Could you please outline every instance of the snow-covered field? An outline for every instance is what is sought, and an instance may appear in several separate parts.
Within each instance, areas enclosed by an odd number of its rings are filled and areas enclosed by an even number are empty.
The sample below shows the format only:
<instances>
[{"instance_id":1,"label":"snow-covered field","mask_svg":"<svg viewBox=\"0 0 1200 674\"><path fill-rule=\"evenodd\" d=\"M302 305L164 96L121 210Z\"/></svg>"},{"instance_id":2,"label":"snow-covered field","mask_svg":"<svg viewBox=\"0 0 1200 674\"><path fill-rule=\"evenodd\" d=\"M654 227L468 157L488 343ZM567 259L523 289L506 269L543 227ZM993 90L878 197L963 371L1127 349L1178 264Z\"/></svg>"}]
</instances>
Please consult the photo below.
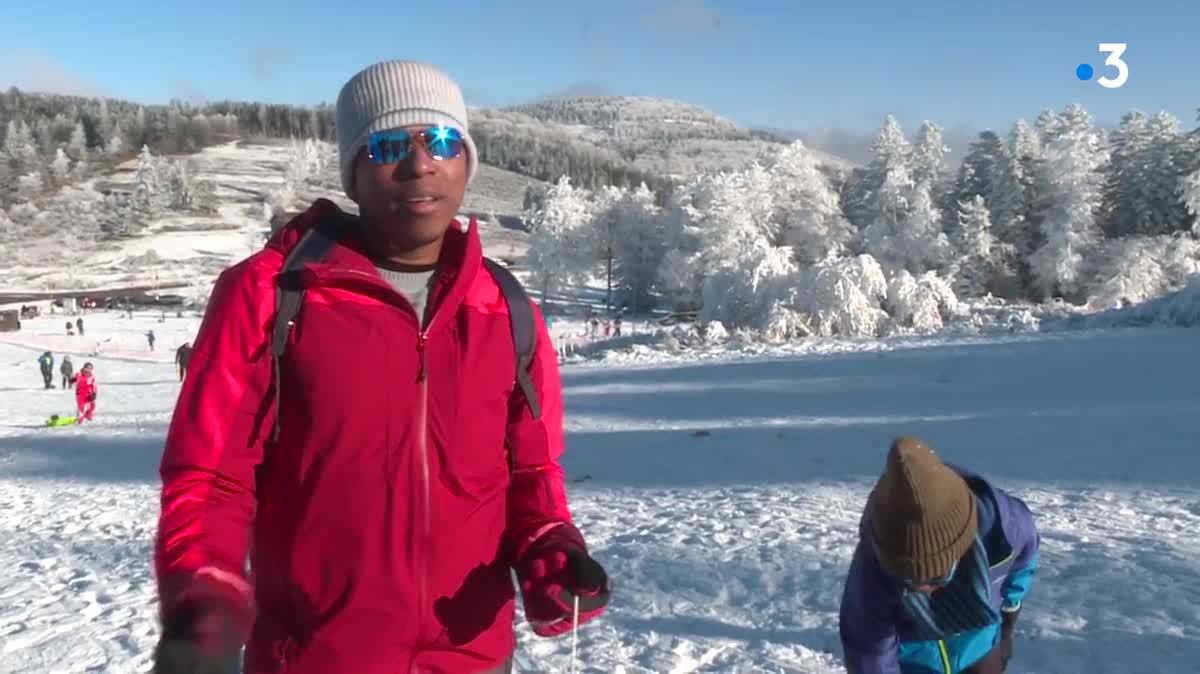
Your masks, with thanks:
<instances>
[{"instance_id":1,"label":"snow-covered field","mask_svg":"<svg viewBox=\"0 0 1200 674\"><path fill-rule=\"evenodd\" d=\"M615 601L607 616L581 630L579 656L585 672L822 672L840 672L836 612L860 510L890 438L902 432L923 436L947 457L975 467L1027 500L1039 520L1044 541L1043 566L1024 613L1011 674L1195 673L1200 654L1200 377L1195 330L1143 328L972 341L767 359L625 366L610 362L564 368L570 446L565 460L576 517L615 580ZM0 673L146 672L157 628L150 560L157 508L157 461L178 385L170 354L196 327L197 319L144 314L126 320L111 314L86 314L87 338L60 336L61 316L28 321L23 331L0 339ZM101 395L95 424L54 430L38 426L49 415L73 410L69 391L41 389L33 346L89 353L98 341L122 348L94 360ZM567 672L570 640L537 640L522 625L517 663L520 672ZM151 354L141 334L153 328L160 339Z\"/></svg>"}]
</instances>

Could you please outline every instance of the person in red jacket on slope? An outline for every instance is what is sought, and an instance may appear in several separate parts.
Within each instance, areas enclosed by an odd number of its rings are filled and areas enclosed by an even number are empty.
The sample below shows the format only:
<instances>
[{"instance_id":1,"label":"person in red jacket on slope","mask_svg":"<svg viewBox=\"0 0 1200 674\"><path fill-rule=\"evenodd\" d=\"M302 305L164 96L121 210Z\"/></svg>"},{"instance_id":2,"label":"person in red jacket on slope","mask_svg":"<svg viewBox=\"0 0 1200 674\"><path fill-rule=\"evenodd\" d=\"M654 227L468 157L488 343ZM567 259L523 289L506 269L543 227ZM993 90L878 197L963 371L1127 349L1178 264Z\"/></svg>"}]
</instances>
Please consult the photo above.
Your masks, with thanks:
<instances>
[{"instance_id":1,"label":"person in red jacket on slope","mask_svg":"<svg viewBox=\"0 0 1200 674\"><path fill-rule=\"evenodd\" d=\"M263 249L222 273L214 287L169 428L160 469L163 486L155 559L163 631L154 656L158 674L235 673L242 644L244 674L502 673L511 671L516 594L509 570L515 568L527 619L539 636L557 636L602 613L609 599L609 577L591 555L569 511L559 459L563 449L563 410L556 354L536 305L536 351L520 382L506 295L484 262L477 227L454 219L478 162L460 89L447 75L421 62L389 61L370 66L347 81L336 102L336 124L342 185L361 213L350 217L328 200L319 200L277 232ZM286 352L273 350L277 278L302 236L332 219L346 223L343 235L291 277L305 289L295 322L285 322Z\"/></svg>"},{"instance_id":2,"label":"person in red jacket on slope","mask_svg":"<svg viewBox=\"0 0 1200 674\"><path fill-rule=\"evenodd\" d=\"M93 420L96 405L97 387L92 363L88 362L83 365L80 372L71 379L74 384L78 410L77 423Z\"/></svg>"}]
</instances>

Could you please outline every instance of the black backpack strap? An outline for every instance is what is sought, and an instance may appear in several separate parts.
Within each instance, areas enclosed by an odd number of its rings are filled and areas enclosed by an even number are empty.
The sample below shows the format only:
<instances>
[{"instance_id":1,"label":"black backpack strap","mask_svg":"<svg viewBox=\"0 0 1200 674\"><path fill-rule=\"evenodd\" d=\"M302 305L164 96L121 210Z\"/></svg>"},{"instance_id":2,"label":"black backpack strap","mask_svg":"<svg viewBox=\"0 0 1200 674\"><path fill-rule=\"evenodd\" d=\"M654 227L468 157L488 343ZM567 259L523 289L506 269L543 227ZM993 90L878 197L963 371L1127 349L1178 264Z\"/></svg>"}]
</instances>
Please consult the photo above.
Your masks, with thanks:
<instances>
[{"instance_id":1,"label":"black backpack strap","mask_svg":"<svg viewBox=\"0 0 1200 674\"><path fill-rule=\"evenodd\" d=\"M522 390L534 419L539 419L541 415L540 403L535 386L530 378L528 370L535 355L538 333L535 314L530 299L519 280L504 266L493 259L485 257L484 264L499 286L509 309L511 329L517 362L516 383Z\"/></svg>"},{"instance_id":2,"label":"black backpack strap","mask_svg":"<svg viewBox=\"0 0 1200 674\"><path fill-rule=\"evenodd\" d=\"M277 439L280 428L280 390L281 386L280 361L286 350L292 328L303 304L305 290L300 278L300 273L306 264L324 259L355 219L353 215L343 213L338 216L322 220L305 233L285 258L276 282L276 308L271 337L271 351L274 365L275 385L274 389L275 419L272 440Z\"/></svg>"}]
</instances>

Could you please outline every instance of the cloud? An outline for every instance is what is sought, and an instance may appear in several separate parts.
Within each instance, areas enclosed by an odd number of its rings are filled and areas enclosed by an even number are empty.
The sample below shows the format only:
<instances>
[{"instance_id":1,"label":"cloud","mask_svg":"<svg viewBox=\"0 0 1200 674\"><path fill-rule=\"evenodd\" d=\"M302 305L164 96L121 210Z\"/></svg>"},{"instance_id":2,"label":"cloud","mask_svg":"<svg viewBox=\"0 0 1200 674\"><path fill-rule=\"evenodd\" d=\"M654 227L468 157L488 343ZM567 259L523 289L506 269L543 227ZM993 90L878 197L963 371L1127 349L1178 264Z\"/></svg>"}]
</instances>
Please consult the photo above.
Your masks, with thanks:
<instances>
[{"instance_id":1,"label":"cloud","mask_svg":"<svg viewBox=\"0 0 1200 674\"><path fill-rule=\"evenodd\" d=\"M282 47L266 45L259 45L248 49L243 52L240 59L241 63L256 80L263 81L272 79L280 74L293 58L293 52Z\"/></svg>"},{"instance_id":2,"label":"cloud","mask_svg":"<svg viewBox=\"0 0 1200 674\"><path fill-rule=\"evenodd\" d=\"M171 98L180 100L193 105L201 105L210 101L212 99L192 81L185 79L178 79L170 82L169 89Z\"/></svg>"},{"instance_id":3,"label":"cloud","mask_svg":"<svg viewBox=\"0 0 1200 674\"><path fill-rule=\"evenodd\" d=\"M13 86L25 91L89 97L106 97L110 95L102 87L72 72L42 53L34 51L23 51L4 54L0 54L0 63L4 63L4 68L0 72L0 85Z\"/></svg>"},{"instance_id":4,"label":"cloud","mask_svg":"<svg viewBox=\"0 0 1200 674\"><path fill-rule=\"evenodd\" d=\"M720 29L722 24L722 17L720 11L707 5L703 0L670 0L669 4L665 7L647 14L643 16L643 21L649 26L663 30L694 33Z\"/></svg>"}]
</instances>

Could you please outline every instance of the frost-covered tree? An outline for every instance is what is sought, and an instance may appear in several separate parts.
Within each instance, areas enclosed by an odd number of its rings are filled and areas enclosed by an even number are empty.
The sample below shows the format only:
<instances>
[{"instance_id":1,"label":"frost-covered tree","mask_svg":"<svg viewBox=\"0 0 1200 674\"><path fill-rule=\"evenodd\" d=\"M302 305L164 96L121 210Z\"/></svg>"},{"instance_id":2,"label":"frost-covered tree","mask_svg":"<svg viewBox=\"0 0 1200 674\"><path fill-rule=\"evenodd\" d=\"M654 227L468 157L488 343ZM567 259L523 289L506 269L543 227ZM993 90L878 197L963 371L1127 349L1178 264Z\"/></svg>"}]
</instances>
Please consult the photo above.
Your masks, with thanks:
<instances>
[{"instance_id":1,"label":"frost-covered tree","mask_svg":"<svg viewBox=\"0 0 1200 674\"><path fill-rule=\"evenodd\" d=\"M955 182L943 204L949 225L955 225L959 202L970 201L976 195L983 196L987 204L991 207L999 180L1000 168L1004 164L1005 143L994 131L987 130L980 133L977 139L972 143L959 168Z\"/></svg>"},{"instance_id":2,"label":"frost-covered tree","mask_svg":"<svg viewBox=\"0 0 1200 674\"><path fill-rule=\"evenodd\" d=\"M128 213L134 222L143 226L160 217L170 204L170 193L163 176L162 163L151 152L147 146L143 146L139 156L135 176L135 182L129 204Z\"/></svg>"},{"instance_id":3,"label":"frost-covered tree","mask_svg":"<svg viewBox=\"0 0 1200 674\"><path fill-rule=\"evenodd\" d=\"M551 292L558 291L570 283L583 280L591 272L595 259L591 256L592 248L581 244L589 234L588 229L595 214L587 191L573 186L569 178L564 176L548 191L541 208L525 219L530 223L530 230L527 259L534 285L540 289L543 304Z\"/></svg>"},{"instance_id":4,"label":"frost-covered tree","mask_svg":"<svg viewBox=\"0 0 1200 674\"><path fill-rule=\"evenodd\" d=\"M955 292L961 296L976 297L984 295L990 284L996 271L997 243L992 231L992 225L988 209L982 196L976 194L971 200L961 203L958 215L959 224L955 242L959 256L955 272Z\"/></svg>"},{"instance_id":5,"label":"frost-covered tree","mask_svg":"<svg viewBox=\"0 0 1200 674\"><path fill-rule=\"evenodd\" d=\"M661 211L656 205L654 193L643 183L637 189L623 192L621 199L611 207L618 226L618 233L613 242L613 258L620 300L636 314L650 307L653 300L652 295L665 251L665 244Z\"/></svg>"},{"instance_id":6,"label":"frost-covered tree","mask_svg":"<svg viewBox=\"0 0 1200 674\"><path fill-rule=\"evenodd\" d=\"M706 275L702 292L703 304L700 318L701 322L719 322L726 328L755 330L778 339L793 338L797 324L790 311L794 306L797 287L793 277L798 269L791 249L774 245L764 236L758 235L731 242L732 249L726 251L728 258L716 260L716 266Z\"/></svg>"},{"instance_id":7,"label":"frost-covered tree","mask_svg":"<svg viewBox=\"0 0 1200 674\"><path fill-rule=\"evenodd\" d=\"M947 320L963 314L964 310L950 284L942 277L931 271L916 275L902 269L888 281L885 301L883 306L888 316L888 333L931 333L944 328Z\"/></svg>"},{"instance_id":8,"label":"frost-covered tree","mask_svg":"<svg viewBox=\"0 0 1200 674\"><path fill-rule=\"evenodd\" d=\"M160 166L164 188L167 192L169 201L168 206L175 210L212 214L217 212L217 203L214 185L207 181L197 180L191 172L187 160L175 160Z\"/></svg>"},{"instance_id":9,"label":"frost-covered tree","mask_svg":"<svg viewBox=\"0 0 1200 674\"><path fill-rule=\"evenodd\" d=\"M854 236L853 228L843 215L837 194L828 177L820 168L812 154L801 142L797 141L781 150L769 170L774 184L773 193L777 213L775 217L782 222L782 243L793 247L798 261L803 264L812 264L831 255L843 255L848 253Z\"/></svg>"},{"instance_id":10,"label":"frost-covered tree","mask_svg":"<svg viewBox=\"0 0 1200 674\"><path fill-rule=\"evenodd\" d=\"M796 283L797 295L795 302L797 309L802 315L810 333L817 336L872 337L882 335L890 318L880 304L887 299L888 283L884 270L871 255L859 255L848 258L830 258L801 272Z\"/></svg>"},{"instance_id":11,"label":"frost-covered tree","mask_svg":"<svg viewBox=\"0 0 1200 674\"><path fill-rule=\"evenodd\" d=\"M66 183L70 173L71 167L71 161L62 148L57 148L54 159L50 164L50 172L56 184L61 185Z\"/></svg>"},{"instance_id":12,"label":"frost-covered tree","mask_svg":"<svg viewBox=\"0 0 1200 674\"><path fill-rule=\"evenodd\" d=\"M944 144L942 127L931 121L925 121L918 130L910 159L912 177L915 184L925 183L931 186L931 193L935 202L940 203L943 197L946 169L946 157L950 148Z\"/></svg>"},{"instance_id":13,"label":"frost-covered tree","mask_svg":"<svg viewBox=\"0 0 1200 674\"><path fill-rule=\"evenodd\" d=\"M24 120L10 120L7 125L1 154L8 159L15 174L22 175L37 170L39 162L39 154L35 139L31 130Z\"/></svg>"},{"instance_id":14,"label":"frost-covered tree","mask_svg":"<svg viewBox=\"0 0 1200 674\"><path fill-rule=\"evenodd\" d=\"M87 137L82 122L77 122L73 128L66 149L67 154L73 161L78 162L86 161L87 157Z\"/></svg>"},{"instance_id":15,"label":"frost-covered tree","mask_svg":"<svg viewBox=\"0 0 1200 674\"><path fill-rule=\"evenodd\" d=\"M780 228L772 218L776 211L771 175L760 165L755 164L741 171L701 175L675 191L665 210L664 223L667 245L659 278L665 291L678 307L698 307L702 302L702 292L706 277L726 261L733 259L746 243L764 239L773 248L780 244Z\"/></svg>"},{"instance_id":16,"label":"frost-covered tree","mask_svg":"<svg viewBox=\"0 0 1200 674\"><path fill-rule=\"evenodd\" d=\"M627 190L613 186L607 186L594 193L590 206L594 215L590 224L583 229L587 236L579 241L579 245L592 251L592 257L602 262L606 290L605 295L605 312L611 311L616 280L615 267L616 243L623 235L623 222L616 206L625 196Z\"/></svg>"},{"instance_id":17,"label":"frost-covered tree","mask_svg":"<svg viewBox=\"0 0 1200 674\"><path fill-rule=\"evenodd\" d=\"M1139 303L1181 288L1200 271L1200 241L1189 235L1131 236L1107 241L1099 261L1095 279L1088 291L1088 301L1093 307L1103 309Z\"/></svg>"},{"instance_id":18,"label":"frost-covered tree","mask_svg":"<svg viewBox=\"0 0 1200 674\"><path fill-rule=\"evenodd\" d=\"M1098 249L1101 239L1097 216L1101 203L1101 170L1106 160L1106 152L1101 133L1095 129L1087 112L1077 104L1071 104L1062 113L1046 147L1044 169L1048 195L1052 202L1041 224L1042 244L1031 256L1030 262L1035 290L1043 297L1060 297L1078 299L1087 281L1087 259Z\"/></svg>"},{"instance_id":19,"label":"frost-covered tree","mask_svg":"<svg viewBox=\"0 0 1200 674\"><path fill-rule=\"evenodd\" d=\"M904 228L909 218L911 198L914 186L909 173L903 163L893 167L884 174L882 182L873 191L869 206L870 219L861 233L861 247L863 251L881 262L896 266L902 267L908 256L898 249L898 241L904 238Z\"/></svg>"},{"instance_id":20,"label":"frost-covered tree","mask_svg":"<svg viewBox=\"0 0 1200 674\"><path fill-rule=\"evenodd\" d=\"M853 225L860 229L868 227L889 216L887 212L893 210L896 204L891 198L879 193L893 191L902 183L912 183L912 170L909 163L912 150L897 120L892 115L888 115L871 146L872 160L867 166L853 174L844 201L844 213Z\"/></svg>"},{"instance_id":21,"label":"frost-covered tree","mask_svg":"<svg viewBox=\"0 0 1200 674\"><path fill-rule=\"evenodd\" d=\"M1200 169L1186 176L1180 181L1179 194L1185 206L1193 217L1193 222L1191 231L1196 235L1200 235Z\"/></svg>"}]
</instances>

